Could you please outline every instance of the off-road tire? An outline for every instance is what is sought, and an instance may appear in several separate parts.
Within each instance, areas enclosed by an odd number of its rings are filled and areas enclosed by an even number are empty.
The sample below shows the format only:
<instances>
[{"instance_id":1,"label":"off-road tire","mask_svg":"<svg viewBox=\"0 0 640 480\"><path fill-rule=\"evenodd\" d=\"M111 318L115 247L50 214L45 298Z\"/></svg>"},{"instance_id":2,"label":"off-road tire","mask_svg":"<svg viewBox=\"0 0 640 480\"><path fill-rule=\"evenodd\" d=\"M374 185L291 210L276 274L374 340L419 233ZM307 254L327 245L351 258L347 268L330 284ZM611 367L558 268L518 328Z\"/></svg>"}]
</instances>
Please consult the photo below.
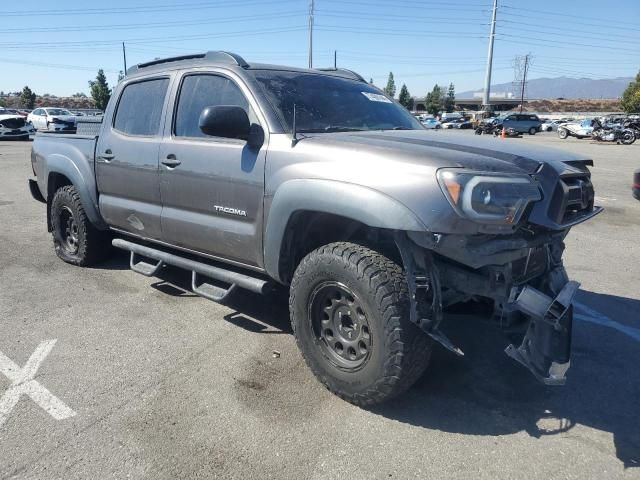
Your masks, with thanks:
<instances>
[{"instance_id":1,"label":"off-road tire","mask_svg":"<svg viewBox=\"0 0 640 480\"><path fill-rule=\"evenodd\" d=\"M55 192L50 205L52 233L55 252L58 257L68 263L79 266L91 266L104 260L111 254L110 236L109 232L99 230L92 225L87 216L75 186L68 185L62 187ZM68 248L64 234L65 227L62 223L69 214L73 217L77 238L75 251Z\"/></svg>"},{"instance_id":2,"label":"off-road tire","mask_svg":"<svg viewBox=\"0 0 640 480\"><path fill-rule=\"evenodd\" d=\"M341 242L326 245L311 252L302 260L295 271L291 285L289 303L292 327L299 348L307 364L316 377L331 391L348 402L361 406L369 406L386 401L406 391L423 373L428 365L434 341L409 320L409 301L407 283L402 269L398 264L374 250L352 243ZM326 354L313 327L311 302L314 290L328 282L338 282L352 291L362 305L368 323L372 344L368 359L357 371L345 370L336 366Z\"/></svg>"}]
</instances>

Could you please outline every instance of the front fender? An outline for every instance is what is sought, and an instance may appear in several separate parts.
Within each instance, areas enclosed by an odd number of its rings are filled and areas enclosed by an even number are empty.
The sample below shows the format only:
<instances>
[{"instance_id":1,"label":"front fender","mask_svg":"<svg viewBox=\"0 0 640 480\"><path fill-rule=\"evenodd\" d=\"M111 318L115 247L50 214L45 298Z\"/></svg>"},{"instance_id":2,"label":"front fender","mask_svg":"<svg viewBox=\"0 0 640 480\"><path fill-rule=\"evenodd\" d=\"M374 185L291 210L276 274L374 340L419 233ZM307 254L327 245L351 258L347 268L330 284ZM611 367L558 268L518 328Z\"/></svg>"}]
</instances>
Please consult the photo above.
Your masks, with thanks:
<instances>
[{"instance_id":1,"label":"front fender","mask_svg":"<svg viewBox=\"0 0 640 480\"><path fill-rule=\"evenodd\" d=\"M51 154L46 157L47 173L47 196L52 195L56 192L48 192L49 177L53 173L61 174L68 178L76 189L88 218L95 227L101 229L108 229L107 225L100 213L98 208L96 183L93 171L87 162L75 162L65 155L59 154Z\"/></svg>"},{"instance_id":2,"label":"front fender","mask_svg":"<svg viewBox=\"0 0 640 480\"><path fill-rule=\"evenodd\" d=\"M350 183L329 180L307 179L297 179L288 181L279 186L273 198L266 220L264 247L265 269L270 276L281 281L279 270L281 247L290 218L296 211L310 211L337 215L355 220L371 227L407 231L427 231L426 227L410 209L396 200L376 190Z\"/></svg>"}]
</instances>

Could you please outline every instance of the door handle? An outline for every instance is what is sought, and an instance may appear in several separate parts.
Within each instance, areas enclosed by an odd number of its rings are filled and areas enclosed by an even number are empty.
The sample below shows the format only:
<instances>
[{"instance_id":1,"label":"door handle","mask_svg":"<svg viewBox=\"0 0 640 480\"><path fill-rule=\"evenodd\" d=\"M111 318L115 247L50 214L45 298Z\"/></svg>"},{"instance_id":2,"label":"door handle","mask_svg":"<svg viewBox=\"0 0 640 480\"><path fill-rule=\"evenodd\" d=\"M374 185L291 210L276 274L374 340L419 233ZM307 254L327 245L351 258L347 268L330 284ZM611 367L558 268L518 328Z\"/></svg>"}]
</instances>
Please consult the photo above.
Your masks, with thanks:
<instances>
[{"instance_id":1,"label":"door handle","mask_svg":"<svg viewBox=\"0 0 640 480\"><path fill-rule=\"evenodd\" d=\"M115 156L110 149L106 149L104 153L100 154L98 157L108 162L114 159L116 157Z\"/></svg>"},{"instance_id":2,"label":"door handle","mask_svg":"<svg viewBox=\"0 0 640 480\"><path fill-rule=\"evenodd\" d=\"M180 165L181 161L178 160L174 154L169 154L161 163L166 166L170 168L174 168Z\"/></svg>"}]
</instances>

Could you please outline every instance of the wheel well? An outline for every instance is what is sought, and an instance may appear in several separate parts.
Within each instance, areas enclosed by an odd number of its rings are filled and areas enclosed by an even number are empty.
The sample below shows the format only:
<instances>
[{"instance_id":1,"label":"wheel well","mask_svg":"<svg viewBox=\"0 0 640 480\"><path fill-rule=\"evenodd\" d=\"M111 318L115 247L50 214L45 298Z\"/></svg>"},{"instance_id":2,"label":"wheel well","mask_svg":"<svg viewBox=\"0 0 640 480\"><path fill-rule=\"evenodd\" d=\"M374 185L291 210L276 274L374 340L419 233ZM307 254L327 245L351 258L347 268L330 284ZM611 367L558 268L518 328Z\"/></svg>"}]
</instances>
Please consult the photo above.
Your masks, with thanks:
<instances>
[{"instance_id":1,"label":"wheel well","mask_svg":"<svg viewBox=\"0 0 640 480\"><path fill-rule=\"evenodd\" d=\"M47 185L47 225L48 231L51 231L51 213L50 211L51 201L57 190L63 186L72 185L72 182L64 174L53 172L49 174Z\"/></svg>"},{"instance_id":2,"label":"wheel well","mask_svg":"<svg viewBox=\"0 0 640 480\"><path fill-rule=\"evenodd\" d=\"M323 245L340 241L349 241L369 247L399 262L400 256L394 241L392 231L368 226L358 221L337 215L311 211L297 211L289 220L280 249L279 266L280 278L288 284L291 280L296 267L307 254Z\"/></svg>"}]
</instances>

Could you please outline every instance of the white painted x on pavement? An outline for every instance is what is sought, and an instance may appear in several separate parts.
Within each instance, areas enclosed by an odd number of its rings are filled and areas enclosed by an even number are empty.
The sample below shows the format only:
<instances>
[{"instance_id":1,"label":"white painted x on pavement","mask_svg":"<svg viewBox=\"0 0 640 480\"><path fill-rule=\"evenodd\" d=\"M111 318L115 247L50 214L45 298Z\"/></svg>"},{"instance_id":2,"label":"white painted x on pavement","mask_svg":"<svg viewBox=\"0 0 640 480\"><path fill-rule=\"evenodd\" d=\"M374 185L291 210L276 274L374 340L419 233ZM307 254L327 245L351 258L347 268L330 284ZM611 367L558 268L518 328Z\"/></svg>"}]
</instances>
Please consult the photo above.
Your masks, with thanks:
<instances>
[{"instance_id":1,"label":"white painted x on pavement","mask_svg":"<svg viewBox=\"0 0 640 480\"><path fill-rule=\"evenodd\" d=\"M62 420L76 415L76 413L37 382L34 378L42 362L48 355L56 343L55 339L42 342L36 349L22 369L0 351L0 373L4 374L12 383L0 399L0 427L5 423L9 415L18 402L22 395L27 395L37 404L57 420Z\"/></svg>"}]
</instances>

